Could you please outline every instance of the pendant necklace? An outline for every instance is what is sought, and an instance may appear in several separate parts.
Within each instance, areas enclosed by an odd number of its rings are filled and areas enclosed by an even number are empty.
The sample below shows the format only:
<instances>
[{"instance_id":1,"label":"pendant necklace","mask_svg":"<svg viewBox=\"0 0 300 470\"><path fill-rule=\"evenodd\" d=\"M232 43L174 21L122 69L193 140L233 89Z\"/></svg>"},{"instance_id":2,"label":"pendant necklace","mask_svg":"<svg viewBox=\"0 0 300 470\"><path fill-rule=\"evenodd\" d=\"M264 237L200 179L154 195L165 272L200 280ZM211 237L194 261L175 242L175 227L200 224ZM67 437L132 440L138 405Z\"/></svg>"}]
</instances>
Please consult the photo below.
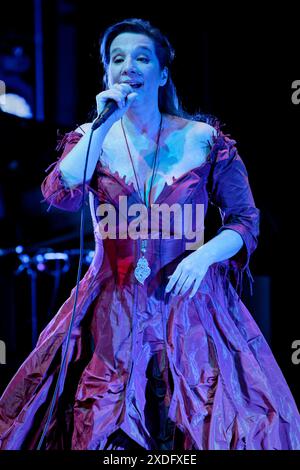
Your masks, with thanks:
<instances>
[{"instance_id":1,"label":"pendant necklace","mask_svg":"<svg viewBox=\"0 0 300 470\"><path fill-rule=\"evenodd\" d=\"M162 126L162 113L161 115L160 125L156 143L156 150L154 158L154 162L152 172L150 187L148 197L148 206L146 200L146 184L145 182L144 197L143 199L140 188L132 157L129 147L127 138L124 127L122 117L121 120L121 124L129 156L130 158L136 181L138 190L140 197L148 208L150 204L150 199L151 193L154 177L156 174L157 170L156 166L159 147L159 143L161 134ZM145 256L147 245L147 239L142 239L141 244L141 252L142 254L138 260L134 272L136 279L143 285L145 280L150 275L151 271L148 262L147 258Z\"/></svg>"}]
</instances>

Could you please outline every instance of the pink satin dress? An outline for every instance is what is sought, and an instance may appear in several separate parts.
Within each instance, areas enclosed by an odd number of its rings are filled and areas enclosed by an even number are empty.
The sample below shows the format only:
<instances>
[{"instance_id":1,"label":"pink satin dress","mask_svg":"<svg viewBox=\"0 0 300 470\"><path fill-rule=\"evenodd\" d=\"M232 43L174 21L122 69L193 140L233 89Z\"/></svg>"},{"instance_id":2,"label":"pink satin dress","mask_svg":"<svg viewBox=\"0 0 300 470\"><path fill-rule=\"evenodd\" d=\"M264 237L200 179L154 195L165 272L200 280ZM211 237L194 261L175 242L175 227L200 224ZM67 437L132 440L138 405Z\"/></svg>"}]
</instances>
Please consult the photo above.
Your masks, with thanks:
<instances>
[{"instance_id":1,"label":"pink satin dress","mask_svg":"<svg viewBox=\"0 0 300 470\"><path fill-rule=\"evenodd\" d=\"M140 240L102 239L99 233L97 209L100 203L111 203L117 208L119 196L127 196L128 206L141 201L135 187L99 161L87 188L95 235L95 256L80 284L75 320L68 351L65 373L61 379L59 397L45 441L45 449L101 450L142 448L147 449L224 450L283 450L300 449L300 417L289 388L262 333L240 298L243 273L251 279L249 260L257 245L259 230L259 211L255 206L245 166L236 149L236 142L218 128L206 161L165 186L155 202L169 204L203 204L206 212L210 203L219 207L222 223L219 230L232 229L240 234L244 242L242 249L230 259L210 266L195 296L191 300L188 295L172 296L164 291L169 277L182 259L190 253L185 250L185 239L148 239L147 258L152 272L142 286L135 278L133 269L140 254ZM44 427L66 343L66 338L74 301L75 289L40 335L36 347L15 374L0 399L0 449L35 449ZM79 211L82 197L82 184L70 189L65 186L58 165L82 136L78 132L66 134L60 145L63 152L42 184L43 195L49 204L68 211Z\"/></svg>"}]
</instances>

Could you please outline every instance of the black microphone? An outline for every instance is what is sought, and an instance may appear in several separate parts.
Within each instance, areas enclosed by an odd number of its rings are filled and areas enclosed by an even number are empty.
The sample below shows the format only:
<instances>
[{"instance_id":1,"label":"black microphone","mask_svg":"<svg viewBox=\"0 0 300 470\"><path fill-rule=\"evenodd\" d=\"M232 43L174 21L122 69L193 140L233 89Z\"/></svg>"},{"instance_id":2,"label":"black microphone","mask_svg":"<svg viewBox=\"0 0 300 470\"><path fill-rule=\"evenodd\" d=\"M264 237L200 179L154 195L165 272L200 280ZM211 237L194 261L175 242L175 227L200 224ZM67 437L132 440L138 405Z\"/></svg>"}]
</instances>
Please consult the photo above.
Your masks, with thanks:
<instances>
[{"instance_id":1,"label":"black microphone","mask_svg":"<svg viewBox=\"0 0 300 470\"><path fill-rule=\"evenodd\" d=\"M102 111L93 123L92 126L92 131L96 130L101 125L115 112L118 108L117 102L112 99L108 99L103 110Z\"/></svg>"}]
</instances>

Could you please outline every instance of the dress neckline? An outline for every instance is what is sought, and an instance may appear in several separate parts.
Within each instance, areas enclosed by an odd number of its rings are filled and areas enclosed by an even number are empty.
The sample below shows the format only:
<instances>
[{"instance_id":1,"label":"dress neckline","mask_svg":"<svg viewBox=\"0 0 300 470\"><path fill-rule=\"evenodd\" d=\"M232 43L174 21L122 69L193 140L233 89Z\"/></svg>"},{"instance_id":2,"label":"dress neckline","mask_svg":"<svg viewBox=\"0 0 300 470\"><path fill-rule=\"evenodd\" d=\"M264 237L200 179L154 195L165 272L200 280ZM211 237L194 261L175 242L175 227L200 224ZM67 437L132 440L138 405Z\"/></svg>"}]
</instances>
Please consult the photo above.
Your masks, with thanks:
<instances>
[{"instance_id":1,"label":"dress neckline","mask_svg":"<svg viewBox=\"0 0 300 470\"><path fill-rule=\"evenodd\" d=\"M223 133L220 128L216 128L217 134L212 136L212 143L209 143L210 149L205 161L189 170L188 170L177 177L172 176L173 182L169 184L166 180L161 191L152 203L153 204L157 204L161 201L162 197L167 190L169 191L173 190L180 181L188 176L193 173L196 173L212 163L213 158L212 157L215 151L219 149L221 150L225 150L227 141L230 141L233 145L237 142L229 136ZM143 202L140 197L137 190L132 182L126 182L126 175L120 176L119 171L112 171L107 164L105 164L98 159L97 165L98 169L114 179L118 182L127 190L129 194L133 194L135 198L138 202ZM69 134L78 134L81 138L83 134L74 131ZM221 155L220 158L221 160L227 157Z\"/></svg>"},{"instance_id":2,"label":"dress neckline","mask_svg":"<svg viewBox=\"0 0 300 470\"><path fill-rule=\"evenodd\" d=\"M201 169L207 165L211 163L207 158L202 164L192 168L192 169L188 170L176 178L177 177L172 176L173 182L169 184L167 181L165 181L161 191L152 203L153 204L158 204L166 190L170 190L176 187L176 186L180 181L188 176L193 173L197 173ZM129 190L130 194L134 193L136 198L139 202L143 202L137 190L132 182L126 182L126 175L120 176L117 170L113 172L107 165L104 165L99 161L101 171L117 180L122 186ZM207 155L209 156L211 152Z\"/></svg>"}]
</instances>

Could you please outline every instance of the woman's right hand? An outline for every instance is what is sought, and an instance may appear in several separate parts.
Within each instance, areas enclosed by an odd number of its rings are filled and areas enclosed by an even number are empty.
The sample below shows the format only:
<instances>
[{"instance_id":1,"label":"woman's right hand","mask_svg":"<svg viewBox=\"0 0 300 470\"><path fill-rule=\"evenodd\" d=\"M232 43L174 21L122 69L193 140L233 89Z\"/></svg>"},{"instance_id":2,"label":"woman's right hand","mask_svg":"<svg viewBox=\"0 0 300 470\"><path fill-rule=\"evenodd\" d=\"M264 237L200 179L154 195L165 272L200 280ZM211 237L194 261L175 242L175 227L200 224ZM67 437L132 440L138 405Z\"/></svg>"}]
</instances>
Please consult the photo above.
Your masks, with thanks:
<instances>
[{"instance_id":1,"label":"woman's right hand","mask_svg":"<svg viewBox=\"0 0 300 470\"><path fill-rule=\"evenodd\" d=\"M132 87L128 84L123 83L121 84L115 83L111 88L101 92L96 96L97 110L98 116L104 109L108 99L112 99L118 104L118 109L112 113L112 114L106 121L110 126L120 119L127 111L138 94L134 92Z\"/></svg>"}]
</instances>

